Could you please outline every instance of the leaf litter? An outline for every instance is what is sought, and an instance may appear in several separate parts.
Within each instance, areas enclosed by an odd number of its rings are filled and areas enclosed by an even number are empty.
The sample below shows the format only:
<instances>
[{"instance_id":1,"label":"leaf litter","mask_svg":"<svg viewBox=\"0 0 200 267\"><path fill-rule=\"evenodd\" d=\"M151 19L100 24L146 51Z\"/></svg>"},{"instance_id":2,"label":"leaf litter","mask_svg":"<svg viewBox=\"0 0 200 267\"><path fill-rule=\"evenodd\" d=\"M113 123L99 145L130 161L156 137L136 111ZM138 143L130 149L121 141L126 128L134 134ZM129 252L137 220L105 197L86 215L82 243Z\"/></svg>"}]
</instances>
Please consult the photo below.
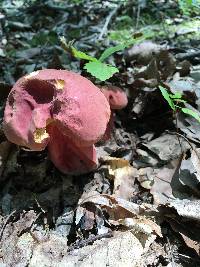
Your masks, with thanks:
<instances>
[{"instance_id":1,"label":"leaf litter","mask_svg":"<svg viewBox=\"0 0 200 267\"><path fill-rule=\"evenodd\" d=\"M199 115L199 86L200 80L197 53L199 49L198 44L193 54L185 49L185 43L160 43L156 41L143 41L124 51L111 56L109 63L115 63L120 70L109 80L111 84L125 89L129 98L128 107L116 113L115 128L111 140L98 146L99 161L99 169L89 174L77 177L60 174L49 161L46 152L30 152L12 145L7 142L0 127L0 178L1 184L0 207L0 265L5 266L167 266L199 266L199 194L199 172L199 122L187 112L175 114L170 108L158 88L160 84L172 95L179 92L187 103L187 108ZM0 15L2 40L0 53L2 70L0 80L1 95L0 118L1 123L7 93L17 78L28 72L43 68L71 69L87 76L82 63L66 55L60 46L59 36L67 36L68 41L79 39L76 43L78 49L89 52L93 58L102 53L103 49L117 45L108 39L101 42L96 42L101 32L105 17L116 7L116 3L108 3L108 9L102 8L102 4L95 2L92 6L89 0L79 4L51 1L39 1L16 5L18 1L3 1L4 13ZM128 6L119 6L118 11L126 12ZM110 27L112 28L116 19L114 15Z\"/></svg>"}]
</instances>

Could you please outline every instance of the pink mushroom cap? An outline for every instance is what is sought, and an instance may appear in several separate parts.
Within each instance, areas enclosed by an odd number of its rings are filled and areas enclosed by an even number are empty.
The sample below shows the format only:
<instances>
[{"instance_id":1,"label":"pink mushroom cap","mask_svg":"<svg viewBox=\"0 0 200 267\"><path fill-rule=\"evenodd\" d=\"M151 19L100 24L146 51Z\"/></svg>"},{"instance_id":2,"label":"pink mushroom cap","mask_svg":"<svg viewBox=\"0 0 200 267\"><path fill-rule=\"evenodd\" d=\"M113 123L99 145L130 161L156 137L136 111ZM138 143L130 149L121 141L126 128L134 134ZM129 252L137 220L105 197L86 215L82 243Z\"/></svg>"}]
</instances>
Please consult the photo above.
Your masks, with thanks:
<instances>
[{"instance_id":1,"label":"pink mushroom cap","mask_svg":"<svg viewBox=\"0 0 200 267\"><path fill-rule=\"evenodd\" d=\"M114 119L113 110L119 110L125 108L128 103L128 99L126 93L120 88L116 86L108 85L106 86L101 87L102 94L104 94L110 105L111 110L111 114L109 122L107 125L107 128L102 140L105 141L111 138L111 133L114 126Z\"/></svg>"},{"instance_id":2,"label":"pink mushroom cap","mask_svg":"<svg viewBox=\"0 0 200 267\"><path fill-rule=\"evenodd\" d=\"M3 127L8 140L18 145L27 147L33 150L42 150L47 146L49 151L50 157L56 166L64 173L80 173L89 171L95 167L97 163L94 144L103 137L110 115L110 109L109 104L102 92L91 82L80 75L70 71L62 70L47 69L34 72L19 79L13 87L8 97L4 114L4 122Z\"/></svg>"},{"instance_id":3,"label":"pink mushroom cap","mask_svg":"<svg viewBox=\"0 0 200 267\"><path fill-rule=\"evenodd\" d=\"M117 109L122 109L127 106L128 100L126 93L120 88L116 86L109 85L107 86L103 86L101 89L101 90L107 99L110 105L110 108L114 110Z\"/></svg>"}]
</instances>

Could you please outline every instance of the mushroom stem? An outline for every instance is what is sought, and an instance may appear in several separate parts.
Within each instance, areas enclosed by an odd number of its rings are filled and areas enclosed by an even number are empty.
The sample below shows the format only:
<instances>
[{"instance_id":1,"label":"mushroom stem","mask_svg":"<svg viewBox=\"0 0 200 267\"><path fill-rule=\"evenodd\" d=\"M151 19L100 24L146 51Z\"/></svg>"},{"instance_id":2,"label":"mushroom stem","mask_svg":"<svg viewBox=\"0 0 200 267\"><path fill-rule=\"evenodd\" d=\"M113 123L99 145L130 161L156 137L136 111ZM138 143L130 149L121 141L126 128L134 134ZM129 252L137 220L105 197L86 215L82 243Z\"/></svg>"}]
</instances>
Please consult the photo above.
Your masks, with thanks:
<instances>
[{"instance_id":1,"label":"mushroom stem","mask_svg":"<svg viewBox=\"0 0 200 267\"><path fill-rule=\"evenodd\" d=\"M80 147L76 144L67 136L63 134L55 124L56 123L51 123L47 128L48 133L50 137L50 140L47 147L48 147L49 155L51 160L54 164L60 171L64 173L76 175L81 173L85 173L90 171L97 167L96 152L94 145L86 147Z\"/></svg>"}]
</instances>

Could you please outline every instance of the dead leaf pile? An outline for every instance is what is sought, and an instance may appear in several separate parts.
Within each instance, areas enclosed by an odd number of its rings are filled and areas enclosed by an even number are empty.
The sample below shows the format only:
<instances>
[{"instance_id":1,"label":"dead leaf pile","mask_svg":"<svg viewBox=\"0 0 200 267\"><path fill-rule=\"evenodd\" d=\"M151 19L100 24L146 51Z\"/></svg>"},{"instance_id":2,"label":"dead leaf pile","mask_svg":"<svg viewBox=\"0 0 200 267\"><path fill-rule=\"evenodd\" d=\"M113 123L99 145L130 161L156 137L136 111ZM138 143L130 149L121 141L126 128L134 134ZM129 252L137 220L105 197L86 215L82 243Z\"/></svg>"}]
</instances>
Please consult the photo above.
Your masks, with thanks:
<instances>
[{"instance_id":1,"label":"dead leaf pile","mask_svg":"<svg viewBox=\"0 0 200 267\"><path fill-rule=\"evenodd\" d=\"M193 249L198 255L199 257L200 253L200 229L199 225L200 217L200 201L198 200L181 199L177 199L172 201L165 205L161 205L160 207L160 211L162 215L164 215L163 221L164 220L166 220L171 226L173 230L179 234L183 239L187 246Z\"/></svg>"},{"instance_id":2,"label":"dead leaf pile","mask_svg":"<svg viewBox=\"0 0 200 267\"><path fill-rule=\"evenodd\" d=\"M86 221L90 223L92 219L93 221L90 228L84 228L84 230L91 230L91 227L94 226L94 221L98 230L98 234L102 234L109 233L113 229L117 227L119 232L124 232L130 231L138 240L142 245L143 249L146 251L152 242L155 240L156 236L162 236L160 228L153 220L155 217L145 216L152 212L156 213L156 212L151 205L147 206L139 205L131 202L124 199L108 195L98 195L94 193L86 196L83 195L76 212L76 224L82 229L85 224L82 223Z\"/></svg>"}]
</instances>

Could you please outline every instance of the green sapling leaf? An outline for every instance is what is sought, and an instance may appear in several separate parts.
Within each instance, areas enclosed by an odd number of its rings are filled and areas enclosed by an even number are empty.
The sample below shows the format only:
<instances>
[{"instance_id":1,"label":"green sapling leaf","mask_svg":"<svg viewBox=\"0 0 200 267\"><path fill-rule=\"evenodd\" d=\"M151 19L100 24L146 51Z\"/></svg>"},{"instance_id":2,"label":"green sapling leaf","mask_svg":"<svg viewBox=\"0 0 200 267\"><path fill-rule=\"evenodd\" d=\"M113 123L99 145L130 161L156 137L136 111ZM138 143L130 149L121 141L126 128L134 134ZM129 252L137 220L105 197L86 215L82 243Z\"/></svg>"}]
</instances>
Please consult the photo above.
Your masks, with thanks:
<instances>
[{"instance_id":1,"label":"green sapling leaf","mask_svg":"<svg viewBox=\"0 0 200 267\"><path fill-rule=\"evenodd\" d=\"M105 64L99 61L95 61L97 62L89 62L85 64L84 69L85 69L93 76L97 78L102 81L104 81L108 79L113 76L114 72L115 73L120 71L115 67L111 66L107 64Z\"/></svg>"},{"instance_id":2,"label":"green sapling leaf","mask_svg":"<svg viewBox=\"0 0 200 267\"><path fill-rule=\"evenodd\" d=\"M71 51L73 56L77 58L86 60L91 61L97 61L97 59L89 55L88 55L85 53L76 49L75 47L71 46Z\"/></svg>"},{"instance_id":3,"label":"green sapling leaf","mask_svg":"<svg viewBox=\"0 0 200 267\"><path fill-rule=\"evenodd\" d=\"M121 51L133 44L136 43L136 39L132 39L132 40L124 42L124 43L117 45L116 46L107 48L102 54L99 59L99 61L103 62L103 61L114 53L120 51Z\"/></svg>"},{"instance_id":4,"label":"green sapling leaf","mask_svg":"<svg viewBox=\"0 0 200 267\"><path fill-rule=\"evenodd\" d=\"M100 57L99 60L100 61L102 62L114 53L120 51L125 50L123 49L127 48L132 45L135 44L139 43L143 41L148 38L151 38L152 36L152 34L145 34L145 36L141 35L133 37L132 39L128 41L129 40L124 41L124 42L113 47L110 47L105 50Z\"/></svg>"},{"instance_id":5,"label":"green sapling leaf","mask_svg":"<svg viewBox=\"0 0 200 267\"><path fill-rule=\"evenodd\" d=\"M108 48L103 52L99 59L96 58L76 49L73 45L74 41L71 41L67 43L65 37L60 37L61 44L64 50L68 52L72 55L77 58L82 59L89 61L89 62L85 64L84 69L85 69L93 76L102 81L104 81L108 79L113 76L114 72L115 73L120 71L115 67L108 64L101 63L107 58L114 53L125 49L127 47L144 39L145 38L134 38L130 40L116 46Z\"/></svg>"},{"instance_id":6,"label":"green sapling leaf","mask_svg":"<svg viewBox=\"0 0 200 267\"><path fill-rule=\"evenodd\" d=\"M96 58L89 55L83 52L76 49L73 45L74 41L71 41L67 43L65 37L63 36L61 37L60 38L61 44L64 50L68 52L73 56L76 58L81 59L87 60L90 61L97 61L97 59Z\"/></svg>"},{"instance_id":7,"label":"green sapling leaf","mask_svg":"<svg viewBox=\"0 0 200 267\"><path fill-rule=\"evenodd\" d=\"M103 62L103 61L114 53L122 50L125 48L123 44L120 44L114 47L110 47L105 50L102 54L99 59L99 61Z\"/></svg>"},{"instance_id":8,"label":"green sapling leaf","mask_svg":"<svg viewBox=\"0 0 200 267\"><path fill-rule=\"evenodd\" d=\"M182 98L182 94L179 92L174 93L176 94L169 94L170 96L170 98L175 99L181 99Z\"/></svg>"},{"instance_id":9,"label":"green sapling leaf","mask_svg":"<svg viewBox=\"0 0 200 267\"><path fill-rule=\"evenodd\" d=\"M181 102L182 103L186 103L188 102L182 99L175 99L173 100L179 103Z\"/></svg>"},{"instance_id":10,"label":"green sapling leaf","mask_svg":"<svg viewBox=\"0 0 200 267\"><path fill-rule=\"evenodd\" d=\"M159 88L163 96L168 103L170 107L174 110L176 110L176 109L175 105L173 101L170 97L170 95L164 87L160 86L159 87Z\"/></svg>"},{"instance_id":11,"label":"green sapling leaf","mask_svg":"<svg viewBox=\"0 0 200 267\"><path fill-rule=\"evenodd\" d=\"M198 120L199 123L200 121L200 117L197 112L194 111L190 109L186 108L181 108L181 111L184 113L189 115L193 117L197 120Z\"/></svg>"}]
</instances>

